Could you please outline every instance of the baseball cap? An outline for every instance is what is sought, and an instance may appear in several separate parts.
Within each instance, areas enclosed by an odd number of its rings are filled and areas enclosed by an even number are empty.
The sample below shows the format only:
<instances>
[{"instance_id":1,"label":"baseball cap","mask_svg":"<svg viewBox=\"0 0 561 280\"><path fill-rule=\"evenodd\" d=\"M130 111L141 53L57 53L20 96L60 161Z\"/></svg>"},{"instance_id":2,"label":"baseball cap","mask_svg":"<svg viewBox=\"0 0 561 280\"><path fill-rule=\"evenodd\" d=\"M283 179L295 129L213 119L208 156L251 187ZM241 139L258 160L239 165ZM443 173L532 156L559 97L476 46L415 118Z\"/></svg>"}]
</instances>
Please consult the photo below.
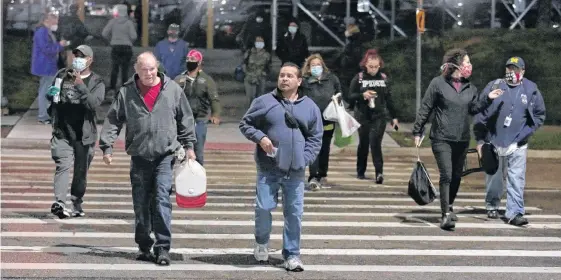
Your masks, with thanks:
<instances>
[{"instance_id":1,"label":"baseball cap","mask_svg":"<svg viewBox=\"0 0 561 280\"><path fill-rule=\"evenodd\" d=\"M73 53L77 52L75 51L79 51L83 54L88 57L92 57L93 59L93 52L92 48L86 45L81 45L77 47L73 50Z\"/></svg>"},{"instance_id":2,"label":"baseball cap","mask_svg":"<svg viewBox=\"0 0 561 280\"><path fill-rule=\"evenodd\" d=\"M187 58L192 57L193 57L198 61L202 61L203 57L202 53L200 51L193 49L192 50L191 49L187 55Z\"/></svg>"},{"instance_id":3,"label":"baseball cap","mask_svg":"<svg viewBox=\"0 0 561 280\"><path fill-rule=\"evenodd\" d=\"M167 31L170 32L179 32L180 30L180 26L178 24L172 23L174 24L170 24Z\"/></svg>"},{"instance_id":4,"label":"baseball cap","mask_svg":"<svg viewBox=\"0 0 561 280\"><path fill-rule=\"evenodd\" d=\"M525 63L523 59L519 57L512 57L508 59L506 63L506 66L513 65L519 68L524 69L525 67Z\"/></svg>"}]
</instances>

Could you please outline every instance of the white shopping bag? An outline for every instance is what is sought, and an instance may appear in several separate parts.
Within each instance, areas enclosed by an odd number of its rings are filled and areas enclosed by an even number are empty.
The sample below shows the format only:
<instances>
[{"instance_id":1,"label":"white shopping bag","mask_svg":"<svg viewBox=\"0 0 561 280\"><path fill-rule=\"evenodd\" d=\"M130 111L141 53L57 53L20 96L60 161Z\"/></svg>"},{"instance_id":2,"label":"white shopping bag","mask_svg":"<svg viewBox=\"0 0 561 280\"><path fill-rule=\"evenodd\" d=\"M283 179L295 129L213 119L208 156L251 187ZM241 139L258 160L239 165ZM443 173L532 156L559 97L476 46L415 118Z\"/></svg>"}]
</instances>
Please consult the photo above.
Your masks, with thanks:
<instances>
[{"instance_id":1,"label":"white shopping bag","mask_svg":"<svg viewBox=\"0 0 561 280\"><path fill-rule=\"evenodd\" d=\"M359 129L360 125L345 109L342 101L338 101L339 94L333 96L332 100L328 106L323 113L323 117L327 120L331 121L335 121L339 124L342 134L343 138L349 137L355 133Z\"/></svg>"},{"instance_id":2,"label":"white shopping bag","mask_svg":"<svg viewBox=\"0 0 561 280\"><path fill-rule=\"evenodd\" d=\"M206 171L204 167L200 165L197 161L189 159L182 163L177 165L174 171L174 177L176 193L176 202L179 207L184 208L198 208L202 207L206 204L207 196L207 186Z\"/></svg>"}]
</instances>

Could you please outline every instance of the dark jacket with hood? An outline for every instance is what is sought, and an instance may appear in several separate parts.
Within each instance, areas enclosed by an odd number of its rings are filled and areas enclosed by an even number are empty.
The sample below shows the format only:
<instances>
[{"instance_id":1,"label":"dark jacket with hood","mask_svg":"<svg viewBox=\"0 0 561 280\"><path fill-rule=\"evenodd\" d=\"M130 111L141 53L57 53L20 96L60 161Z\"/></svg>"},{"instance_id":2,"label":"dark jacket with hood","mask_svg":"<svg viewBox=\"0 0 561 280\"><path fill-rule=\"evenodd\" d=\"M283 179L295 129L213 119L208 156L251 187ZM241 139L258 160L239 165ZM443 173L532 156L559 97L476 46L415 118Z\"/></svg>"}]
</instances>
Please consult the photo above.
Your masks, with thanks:
<instances>
[{"instance_id":1,"label":"dark jacket with hood","mask_svg":"<svg viewBox=\"0 0 561 280\"><path fill-rule=\"evenodd\" d=\"M138 75L134 76L122 86L107 114L102 130L99 145L104 154L112 154L112 147L124 123L126 125L125 148L127 153L132 156L140 156L148 160L153 160L172 153L182 146L192 150L196 141L193 115L186 97L179 85L162 73L158 73L162 84L160 92L154 104L153 111L149 111L137 85Z\"/></svg>"},{"instance_id":2,"label":"dark jacket with hood","mask_svg":"<svg viewBox=\"0 0 561 280\"><path fill-rule=\"evenodd\" d=\"M341 92L341 85L339 79L332 72L328 72L322 74L319 79L313 76L309 75L305 75L302 82L301 89L302 93L310 98L317 105L321 113L325 110L331 101L332 96L336 94ZM326 125L334 122L327 121L323 118L323 124Z\"/></svg>"},{"instance_id":3,"label":"dark jacket with hood","mask_svg":"<svg viewBox=\"0 0 561 280\"><path fill-rule=\"evenodd\" d=\"M387 76L379 70L374 77L365 71L362 71L355 75L350 84L348 100L352 107L354 104L355 118L361 123L366 123L378 119L387 117L386 108L389 113L389 116L393 119L398 118L396 109L392 97L390 88L388 82ZM363 93L368 90L371 90L377 92L377 97L374 99L375 103L375 108L371 108L368 106L369 100L364 100Z\"/></svg>"},{"instance_id":4,"label":"dark jacket with hood","mask_svg":"<svg viewBox=\"0 0 561 280\"><path fill-rule=\"evenodd\" d=\"M293 37L290 32L285 33L285 35L279 40L277 48L276 53L282 63L289 62L295 63L297 65L302 66L307 57L310 55L309 53L307 41L304 35L298 30Z\"/></svg>"},{"instance_id":5,"label":"dark jacket with hood","mask_svg":"<svg viewBox=\"0 0 561 280\"><path fill-rule=\"evenodd\" d=\"M484 95L479 96L477 89L469 80L463 80L459 92L455 88L450 78L439 76L432 80L427 89L424 96L412 131L414 136L421 136L424 132L424 127L430 115L434 112L434 117L431 128L430 139L449 141L470 141L470 132L471 116L478 114L490 105L492 100Z\"/></svg>"},{"instance_id":6,"label":"dark jacket with hood","mask_svg":"<svg viewBox=\"0 0 561 280\"><path fill-rule=\"evenodd\" d=\"M62 100L58 103L51 103L48 112L51 118L53 130L52 135L57 138L72 141L81 141L83 145L94 145L97 139L96 110L104 99L105 91L105 85L101 77L92 71L90 76L84 79L84 84L74 85L74 81L68 79L66 73L68 72L63 68L57 72L53 86L57 77L62 79L60 96ZM47 99L52 100L52 96L47 93Z\"/></svg>"}]
</instances>

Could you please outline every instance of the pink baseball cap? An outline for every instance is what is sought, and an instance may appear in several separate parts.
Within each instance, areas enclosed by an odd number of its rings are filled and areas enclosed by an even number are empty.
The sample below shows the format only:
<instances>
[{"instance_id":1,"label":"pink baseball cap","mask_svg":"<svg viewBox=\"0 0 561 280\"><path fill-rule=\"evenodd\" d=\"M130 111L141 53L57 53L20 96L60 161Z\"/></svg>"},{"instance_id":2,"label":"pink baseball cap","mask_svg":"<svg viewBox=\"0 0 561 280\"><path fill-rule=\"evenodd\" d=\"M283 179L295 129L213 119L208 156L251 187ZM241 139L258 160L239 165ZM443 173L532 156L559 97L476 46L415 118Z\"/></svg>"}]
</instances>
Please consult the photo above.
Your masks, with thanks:
<instances>
[{"instance_id":1,"label":"pink baseball cap","mask_svg":"<svg viewBox=\"0 0 561 280\"><path fill-rule=\"evenodd\" d=\"M202 53L200 51L193 49L192 50L191 49L187 55L187 58L192 57L196 59L198 61L202 61L203 57Z\"/></svg>"}]
</instances>

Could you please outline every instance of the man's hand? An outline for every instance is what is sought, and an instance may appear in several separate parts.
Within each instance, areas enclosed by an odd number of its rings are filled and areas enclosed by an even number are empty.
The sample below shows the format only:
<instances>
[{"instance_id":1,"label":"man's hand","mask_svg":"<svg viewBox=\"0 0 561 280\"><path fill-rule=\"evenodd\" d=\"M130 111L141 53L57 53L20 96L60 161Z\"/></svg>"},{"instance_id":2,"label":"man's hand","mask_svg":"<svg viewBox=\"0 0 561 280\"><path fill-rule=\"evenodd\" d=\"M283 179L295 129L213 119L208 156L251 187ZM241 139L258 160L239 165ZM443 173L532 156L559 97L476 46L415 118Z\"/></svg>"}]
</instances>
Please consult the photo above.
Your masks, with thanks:
<instances>
[{"instance_id":1,"label":"man's hand","mask_svg":"<svg viewBox=\"0 0 561 280\"><path fill-rule=\"evenodd\" d=\"M481 151L483 144L478 144L476 147L477 152L479 156L480 159L482 157L482 153Z\"/></svg>"},{"instance_id":2,"label":"man's hand","mask_svg":"<svg viewBox=\"0 0 561 280\"><path fill-rule=\"evenodd\" d=\"M105 155L103 157L103 161L104 161L106 165L111 165L112 161L112 155L110 154Z\"/></svg>"},{"instance_id":3,"label":"man's hand","mask_svg":"<svg viewBox=\"0 0 561 280\"><path fill-rule=\"evenodd\" d=\"M179 147L175 152L174 156L179 162L183 162L184 158L185 160L186 153L185 149L183 147Z\"/></svg>"},{"instance_id":4,"label":"man's hand","mask_svg":"<svg viewBox=\"0 0 561 280\"><path fill-rule=\"evenodd\" d=\"M76 71L75 72L75 79L74 84L77 85L82 84L84 83L80 75L81 74Z\"/></svg>"},{"instance_id":5,"label":"man's hand","mask_svg":"<svg viewBox=\"0 0 561 280\"><path fill-rule=\"evenodd\" d=\"M210 120L212 124L218 125L220 124L220 120L219 117L216 117L214 116L210 118Z\"/></svg>"},{"instance_id":6,"label":"man's hand","mask_svg":"<svg viewBox=\"0 0 561 280\"><path fill-rule=\"evenodd\" d=\"M273 152L273 147L274 147L272 143L268 137L263 137L260 141L259 146L268 154L269 154Z\"/></svg>"},{"instance_id":7,"label":"man's hand","mask_svg":"<svg viewBox=\"0 0 561 280\"><path fill-rule=\"evenodd\" d=\"M501 96L504 92L504 91L500 89L496 89L492 91L488 94L489 99L490 98L491 99L495 99Z\"/></svg>"},{"instance_id":8,"label":"man's hand","mask_svg":"<svg viewBox=\"0 0 561 280\"><path fill-rule=\"evenodd\" d=\"M193 149L188 149L186 155L188 159L192 160L196 160L196 155Z\"/></svg>"}]
</instances>

